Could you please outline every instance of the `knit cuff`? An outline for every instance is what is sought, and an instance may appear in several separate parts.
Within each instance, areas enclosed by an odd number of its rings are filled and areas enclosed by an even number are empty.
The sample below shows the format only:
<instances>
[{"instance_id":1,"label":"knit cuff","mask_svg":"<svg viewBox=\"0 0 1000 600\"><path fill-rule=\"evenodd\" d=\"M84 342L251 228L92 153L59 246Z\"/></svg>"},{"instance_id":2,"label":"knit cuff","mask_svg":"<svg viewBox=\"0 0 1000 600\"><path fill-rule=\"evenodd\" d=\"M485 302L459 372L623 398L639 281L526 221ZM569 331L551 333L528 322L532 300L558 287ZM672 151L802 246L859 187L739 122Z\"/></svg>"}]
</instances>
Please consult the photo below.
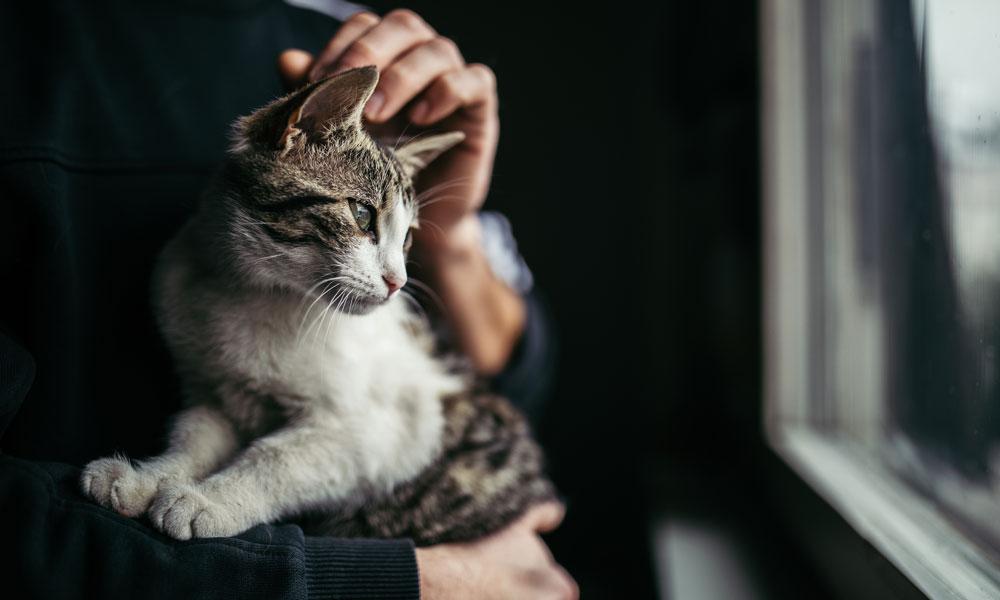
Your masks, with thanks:
<instances>
[{"instance_id":1,"label":"knit cuff","mask_svg":"<svg viewBox=\"0 0 1000 600\"><path fill-rule=\"evenodd\" d=\"M410 539L396 540L348 539L324 537L306 537L305 542L305 559L308 599L344 599L419 600L419 580L414 545Z\"/></svg>"}]
</instances>

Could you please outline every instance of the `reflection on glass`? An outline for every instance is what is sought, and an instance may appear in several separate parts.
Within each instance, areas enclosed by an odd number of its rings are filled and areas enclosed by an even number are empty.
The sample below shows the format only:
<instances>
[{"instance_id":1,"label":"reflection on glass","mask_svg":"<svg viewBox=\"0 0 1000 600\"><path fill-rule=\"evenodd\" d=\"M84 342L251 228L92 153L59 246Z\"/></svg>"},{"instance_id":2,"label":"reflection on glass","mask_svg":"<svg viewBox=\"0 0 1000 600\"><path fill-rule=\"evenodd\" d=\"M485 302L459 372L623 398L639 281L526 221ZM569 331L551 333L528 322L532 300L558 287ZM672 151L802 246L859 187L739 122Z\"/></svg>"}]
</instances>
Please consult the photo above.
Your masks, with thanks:
<instances>
[{"instance_id":1,"label":"reflection on glass","mask_svg":"<svg viewBox=\"0 0 1000 600\"><path fill-rule=\"evenodd\" d=\"M765 71L769 214L769 355L770 409L781 436L782 420L821 439L895 486L901 479L923 507L930 505L992 561L991 574L1000 568L1000 0L802 0L787 21L788 32L774 28L784 52L768 57L773 70Z\"/></svg>"},{"instance_id":2,"label":"reflection on glass","mask_svg":"<svg viewBox=\"0 0 1000 600\"><path fill-rule=\"evenodd\" d=\"M943 245L947 282L934 286L911 286L908 293L926 293L931 299L914 303L921 308L907 327L924 331L913 338L920 344L947 349L939 355L925 349L921 361L910 362L909 367L932 372L922 380L948 382L932 392L910 389L922 431L902 429L912 436L895 438L893 460L917 486L932 495L949 513L956 515L994 549L1000 549L1000 388L997 383L1000 336L1000 27L1000 3L989 0L918 0L913 3L914 28L926 93L928 119L936 166L937 189L927 192L935 197L941 216L940 241L933 227L918 233L930 244ZM941 267L927 260L916 268L929 273ZM933 327L946 319L952 324L946 336ZM940 365L927 357L941 357L940 374L932 373ZM941 317L942 310L954 310L956 315ZM939 446L932 453L926 450L933 442Z\"/></svg>"},{"instance_id":3,"label":"reflection on glass","mask_svg":"<svg viewBox=\"0 0 1000 600\"><path fill-rule=\"evenodd\" d=\"M997 319L1000 303L1000 139L1000 4L992 0L927 0L924 57L931 122L939 156L939 170L949 218L949 231L963 312L978 361L978 389L982 401L996 400Z\"/></svg>"}]
</instances>

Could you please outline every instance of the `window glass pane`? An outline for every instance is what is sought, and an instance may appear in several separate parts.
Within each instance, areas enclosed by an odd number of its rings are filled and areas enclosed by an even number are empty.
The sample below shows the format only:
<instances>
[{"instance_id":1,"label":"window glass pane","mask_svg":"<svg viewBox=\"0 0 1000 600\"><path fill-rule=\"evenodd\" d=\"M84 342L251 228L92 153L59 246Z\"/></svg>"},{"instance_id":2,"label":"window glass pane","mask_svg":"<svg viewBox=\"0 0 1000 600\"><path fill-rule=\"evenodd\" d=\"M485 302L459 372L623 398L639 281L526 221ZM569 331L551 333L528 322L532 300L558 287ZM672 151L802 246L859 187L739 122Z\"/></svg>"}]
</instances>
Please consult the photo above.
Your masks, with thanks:
<instances>
[{"instance_id":1,"label":"window glass pane","mask_svg":"<svg viewBox=\"0 0 1000 600\"><path fill-rule=\"evenodd\" d=\"M887 330L908 341L907 348L897 348L894 404L899 435L894 436L889 456L917 487L927 492L991 546L1000 549L1000 390L997 386L998 350L1000 339L1000 139L1000 4L989 0L926 0L914 3L913 18L920 82L924 88L933 175L926 190L918 190L919 199L896 198L904 213L900 228L893 231L894 252L912 253L909 259L892 262L900 270L885 274L891 298L898 298L907 314ZM915 249L906 245L907 239L917 242Z\"/></svg>"},{"instance_id":2,"label":"window glass pane","mask_svg":"<svg viewBox=\"0 0 1000 600\"><path fill-rule=\"evenodd\" d=\"M872 451L985 547L1000 550L1000 387L998 383L1000 327L1000 3L984 0L921 0L911 3L844 0L804 4L804 67L808 260L809 414L811 424Z\"/></svg>"},{"instance_id":3,"label":"window glass pane","mask_svg":"<svg viewBox=\"0 0 1000 600\"><path fill-rule=\"evenodd\" d=\"M989 553L1000 557L1000 106L1000 3L993 0L833 0L801 1L790 11L774 12L765 101L765 191L769 197L768 341L771 421L803 426L878 459Z\"/></svg>"}]
</instances>

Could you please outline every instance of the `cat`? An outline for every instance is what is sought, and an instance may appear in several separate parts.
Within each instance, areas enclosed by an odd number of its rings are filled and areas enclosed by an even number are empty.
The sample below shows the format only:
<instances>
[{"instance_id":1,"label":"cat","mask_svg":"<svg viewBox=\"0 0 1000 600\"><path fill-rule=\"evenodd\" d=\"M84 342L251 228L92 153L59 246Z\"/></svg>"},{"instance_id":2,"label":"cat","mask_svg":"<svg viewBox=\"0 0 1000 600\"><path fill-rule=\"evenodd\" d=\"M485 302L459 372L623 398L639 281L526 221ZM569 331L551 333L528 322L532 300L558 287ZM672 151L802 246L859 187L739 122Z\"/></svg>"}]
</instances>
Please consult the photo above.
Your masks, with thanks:
<instances>
[{"instance_id":1,"label":"cat","mask_svg":"<svg viewBox=\"0 0 1000 600\"><path fill-rule=\"evenodd\" d=\"M308 534L411 538L419 545L470 540L489 534L517 518L531 505L556 498L554 487L544 474L542 453L519 412L507 400L478 388L471 377L435 352L431 330L398 293L407 280L405 263L419 211L412 182L419 169L464 139L460 131L417 137L395 149L378 142L362 128L361 111L379 80L374 66L349 70L307 86L236 121L231 151L194 215L163 251L154 276L154 300L158 323L175 360L187 406L173 421L164 454L134 463L121 456L99 459L85 466L80 483L86 496L128 517L147 517L157 529L178 540L236 535L258 524L298 518Z\"/></svg>"}]
</instances>

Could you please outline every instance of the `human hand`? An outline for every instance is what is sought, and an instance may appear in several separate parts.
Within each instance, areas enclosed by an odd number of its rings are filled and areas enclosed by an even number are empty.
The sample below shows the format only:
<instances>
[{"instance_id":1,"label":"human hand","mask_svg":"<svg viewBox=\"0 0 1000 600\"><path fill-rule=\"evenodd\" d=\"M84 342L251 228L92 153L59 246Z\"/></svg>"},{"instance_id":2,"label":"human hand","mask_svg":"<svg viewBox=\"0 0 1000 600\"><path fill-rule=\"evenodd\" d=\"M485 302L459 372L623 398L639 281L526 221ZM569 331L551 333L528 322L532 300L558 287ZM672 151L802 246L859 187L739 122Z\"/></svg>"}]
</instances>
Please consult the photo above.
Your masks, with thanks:
<instances>
[{"instance_id":1,"label":"human hand","mask_svg":"<svg viewBox=\"0 0 1000 600\"><path fill-rule=\"evenodd\" d=\"M544 599L575 600L580 596L577 584L562 567L555 563L551 554L538 534L555 529L562 520L565 511L559 503L551 502L533 507L519 520L500 531L477 541L459 544L446 544L416 549L420 579L421 598L428 600L463 600L470 598L489 600L525 600Z\"/></svg>"},{"instance_id":2,"label":"human hand","mask_svg":"<svg viewBox=\"0 0 1000 600\"><path fill-rule=\"evenodd\" d=\"M422 205L421 218L434 224L420 233L424 244L443 240L454 226L481 206L488 190L499 133L498 105L495 76L489 68L481 64L466 64L454 41L437 34L420 16L410 10L394 10L382 18L368 12L358 13L347 20L317 57L296 49L285 50L279 58L279 71L290 88L351 68L374 64L380 71L380 80L365 109L364 116L374 134L396 137L403 133L416 134L423 128L432 126L443 131L463 131L466 140L439 158L420 174L417 184Z\"/></svg>"}]
</instances>

